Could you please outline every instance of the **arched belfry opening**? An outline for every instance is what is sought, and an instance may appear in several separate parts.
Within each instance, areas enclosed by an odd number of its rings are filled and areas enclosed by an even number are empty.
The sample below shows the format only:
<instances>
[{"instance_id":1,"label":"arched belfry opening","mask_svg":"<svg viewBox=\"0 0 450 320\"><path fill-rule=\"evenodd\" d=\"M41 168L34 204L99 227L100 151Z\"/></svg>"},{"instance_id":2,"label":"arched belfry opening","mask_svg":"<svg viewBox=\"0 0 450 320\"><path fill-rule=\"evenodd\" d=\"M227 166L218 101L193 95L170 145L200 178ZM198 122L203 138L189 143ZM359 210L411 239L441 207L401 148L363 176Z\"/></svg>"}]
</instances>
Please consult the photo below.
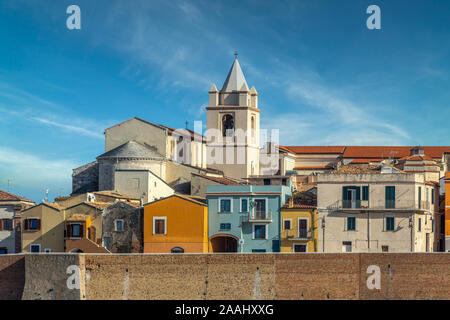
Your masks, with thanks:
<instances>
[{"instance_id":1,"label":"arched belfry opening","mask_svg":"<svg viewBox=\"0 0 450 320\"><path fill-rule=\"evenodd\" d=\"M232 136L234 132L234 118L232 115L228 114L227 114L223 116L222 120L223 136Z\"/></svg>"}]
</instances>

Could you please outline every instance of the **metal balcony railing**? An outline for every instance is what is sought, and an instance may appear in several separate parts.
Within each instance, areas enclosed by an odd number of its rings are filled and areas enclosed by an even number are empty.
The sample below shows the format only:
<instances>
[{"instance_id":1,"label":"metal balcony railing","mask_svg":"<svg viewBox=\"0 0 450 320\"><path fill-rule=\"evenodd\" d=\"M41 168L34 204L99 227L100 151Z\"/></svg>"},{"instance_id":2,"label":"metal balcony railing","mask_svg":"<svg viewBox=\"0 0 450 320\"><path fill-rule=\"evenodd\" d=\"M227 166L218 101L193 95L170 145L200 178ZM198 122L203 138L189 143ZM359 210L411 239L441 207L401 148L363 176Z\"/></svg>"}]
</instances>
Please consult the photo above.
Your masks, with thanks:
<instances>
[{"instance_id":1,"label":"metal balcony railing","mask_svg":"<svg viewBox=\"0 0 450 320\"><path fill-rule=\"evenodd\" d=\"M272 211L267 212L263 211L261 211L253 210L253 211L249 213L249 222L271 222L272 220Z\"/></svg>"},{"instance_id":2,"label":"metal balcony railing","mask_svg":"<svg viewBox=\"0 0 450 320\"><path fill-rule=\"evenodd\" d=\"M293 229L289 230L286 230L286 236L287 240L310 240L312 236L312 234L311 229L301 229L299 230Z\"/></svg>"}]
</instances>

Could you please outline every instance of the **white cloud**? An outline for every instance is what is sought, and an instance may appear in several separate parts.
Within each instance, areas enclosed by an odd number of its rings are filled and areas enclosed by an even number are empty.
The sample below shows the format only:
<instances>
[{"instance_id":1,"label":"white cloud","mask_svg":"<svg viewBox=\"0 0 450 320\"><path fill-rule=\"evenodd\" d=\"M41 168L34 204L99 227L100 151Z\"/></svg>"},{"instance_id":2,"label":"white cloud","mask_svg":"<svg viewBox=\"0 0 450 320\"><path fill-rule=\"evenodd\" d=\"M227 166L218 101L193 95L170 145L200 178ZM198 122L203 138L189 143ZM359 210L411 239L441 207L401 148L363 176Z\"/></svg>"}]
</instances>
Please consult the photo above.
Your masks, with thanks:
<instances>
[{"instance_id":1,"label":"white cloud","mask_svg":"<svg viewBox=\"0 0 450 320\"><path fill-rule=\"evenodd\" d=\"M72 169L79 165L71 160L63 159L45 158L34 154L30 154L23 151L7 147L0 146L0 176L2 180L11 179L15 187L24 188L28 188L36 190L44 189L52 185L59 184L70 185L71 179Z\"/></svg>"},{"instance_id":2,"label":"white cloud","mask_svg":"<svg viewBox=\"0 0 450 320\"><path fill-rule=\"evenodd\" d=\"M94 131L81 127L67 124L63 123L60 123L46 119L41 118L37 117L34 117L33 120L35 120L41 123L52 126L56 127L61 128L66 131L77 133L87 136L102 140L104 139L104 135L99 131Z\"/></svg>"}]
</instances>

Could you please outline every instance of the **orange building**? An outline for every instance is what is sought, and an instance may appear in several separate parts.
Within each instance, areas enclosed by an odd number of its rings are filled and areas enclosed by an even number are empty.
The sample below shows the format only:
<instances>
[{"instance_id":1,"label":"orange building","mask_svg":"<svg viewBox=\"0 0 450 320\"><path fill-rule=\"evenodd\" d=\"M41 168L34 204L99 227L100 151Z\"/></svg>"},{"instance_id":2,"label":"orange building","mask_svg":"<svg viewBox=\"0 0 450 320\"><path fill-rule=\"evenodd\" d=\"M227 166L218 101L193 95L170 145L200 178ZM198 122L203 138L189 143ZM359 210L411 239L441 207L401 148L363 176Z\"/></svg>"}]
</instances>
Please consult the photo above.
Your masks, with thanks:
<instances>
[{"instance_id":1,"label":"orange building","mask_svg":"<svg viewBox=\"0 0 450 320\"><path fill-rule=\"evenodd\" d=\"M450 172L449 172L445 174L445 230L444 228L445 236L445 251L448 252L450 251Z\"/></svg>"},{"instance_id":2,"label":"orange building","mask_svg":"<svg viewBox=\"0 0 450 320\"><path fill-rule=\"evenodd\" d=\"M204 198L175 194L174 195L148 203L144 207L144 253L208 253L208 208Z\"/></svg>"}]
</instances>

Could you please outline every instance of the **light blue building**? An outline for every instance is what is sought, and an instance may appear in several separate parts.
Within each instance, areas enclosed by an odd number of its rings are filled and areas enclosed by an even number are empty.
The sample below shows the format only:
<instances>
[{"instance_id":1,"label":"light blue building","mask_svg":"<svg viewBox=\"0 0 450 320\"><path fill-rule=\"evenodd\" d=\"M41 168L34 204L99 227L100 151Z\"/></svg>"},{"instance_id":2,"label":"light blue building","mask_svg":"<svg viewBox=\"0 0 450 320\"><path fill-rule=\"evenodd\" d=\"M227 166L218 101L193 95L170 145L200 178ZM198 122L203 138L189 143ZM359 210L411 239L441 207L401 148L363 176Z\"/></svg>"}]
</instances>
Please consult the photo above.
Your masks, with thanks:
<instances>
[{"instance_id":1,"label":"light blue building","mask_svg":"<svg viewBox=\"0 0 450 320\"><path fill-rule=\"evenodd\" d=\"M280 240L281 226L280 222L281 208L291 196L291 187L280 185L217 185L215 186L207 186L206 193L208 204L208 228L210 245L213 252L241 252L245 253L258 252L280 252Z\"/></svg>"}]
</instances>

